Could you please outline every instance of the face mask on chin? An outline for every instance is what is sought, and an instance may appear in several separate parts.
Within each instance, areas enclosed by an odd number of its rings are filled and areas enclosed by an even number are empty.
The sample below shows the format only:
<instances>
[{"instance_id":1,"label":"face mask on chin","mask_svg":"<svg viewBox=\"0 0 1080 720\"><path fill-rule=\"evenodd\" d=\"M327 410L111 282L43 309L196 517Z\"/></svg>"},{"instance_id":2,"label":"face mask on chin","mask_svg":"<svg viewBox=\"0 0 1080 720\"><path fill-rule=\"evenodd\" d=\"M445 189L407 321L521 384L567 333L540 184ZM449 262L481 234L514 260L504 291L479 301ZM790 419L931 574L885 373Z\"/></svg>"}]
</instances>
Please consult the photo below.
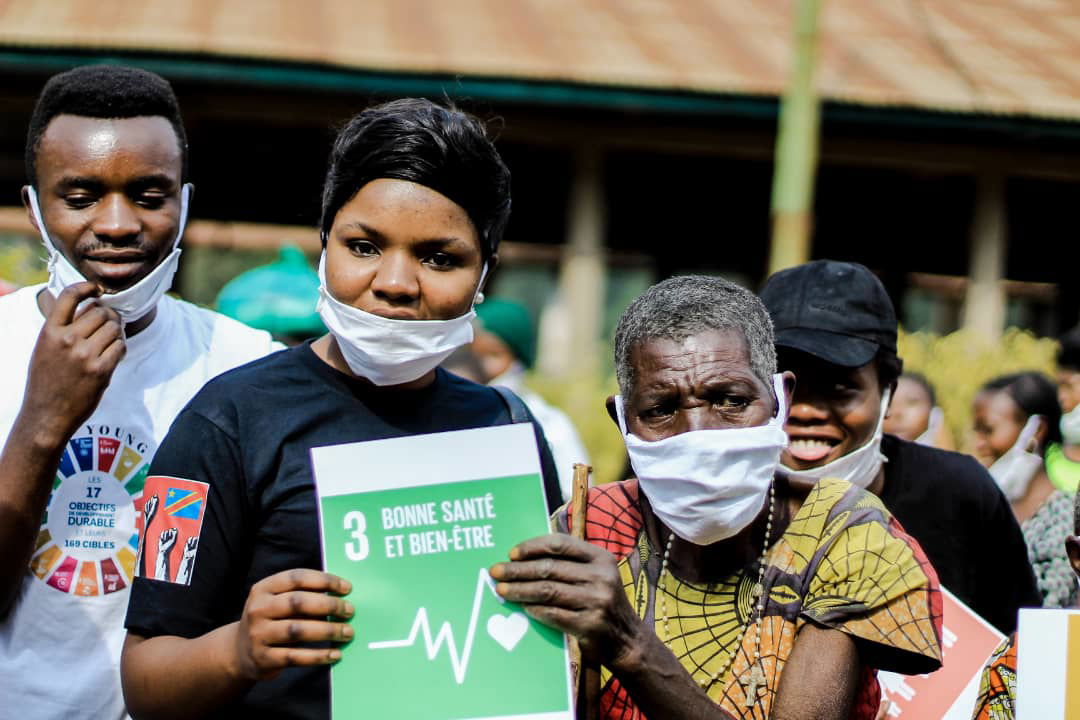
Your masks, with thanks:
<instances>
[{"instance_id":1,"label":"face mask on chin","mask_svg":"<svg viewBox=\"0 0 1080 720\"><path fill-rule=\"evenodd\" d=\"M1080 404L1068 412L1063 414L1060 421L1060 428L1063 439L1066 445L1080 446Z\"/></svg>"},{"instance_id":2,"label":"face mask on chin","mask_svg":"<svg viewBox=\"0 0 1080 720\"><path fill-rule=\"evenodd\" d=\"M939 407L934 406L931 411L926 430L918 437L913 441L917 444L926 446L935 447L938 434L944 423L944 417L943 410Z\"/></svg>"},{"instance_id":3,"label":"face mask on chin","mask_svg":"<svg viewBox=\"0 0 1080 720\"><path fill-rule=\"evenodd\" d=\"M1032 415L1028 419L1013 446L987 469L1011 503L1021 499L1026 493L1031 481L1042 465L1044 459L1039 455L1028 450L1042 421L1041 415Z\"/></svg>"},{"instance_id":4,"label":"face mask on chin","mask_svg":"<svg viewBox=\"0 0 1080 720\"><path fill-rule=\"evenodd\" d=\"M447 320L407 320L384 318L343 303L333 297L327 287L325 270L326 254L325 249L320 259L318 272L320 283L317 311L333 337L352 372L378 386L399 385L417 380L438 366L455 350L471 342L473 338L473 320L476 315L472 306L466 314ZM484 298L480 292L488 269L485 263L474 297L473 306Z\"/></svg>"},{"instance_id":5,"label":"face mask on chin","mask_svg":"<svg viewBox=\"0 0 1080 720\"><path fill-rule=\"evenodd\" d=\"M820 466L804 470L797 470L784 466L784 470L793 486L808 489L824 478L839 478L864 489L872 483L887 460L880 450L885 415L888 408L892 388L886 388L882 396L880 414L872 437L862 446L833 461Z\"/></svg>"},{"instance_id":6,"label":"face mask on chin","mask_svg":"<svg viewBox=\"0 0 1080 720\"><path fill-rule=\"evenodd\" d=\"M144 277L132 286L116 293L106 293L95 299L97 303L115 310L125 324L142 318L154 309L161 298L170 288L177 269L181 251L179 247L186 225L192 185L186 183L181 190L179 224L170 253ZM28 193L31 210L37 223L41 237L49 256L48 261L49 278L47 288L55 298L68 286L87 281L85 277L71 263L51 240L43 220L35 188L30 187Z\"/></svg>"},{"instance_id":7,"label":"face mask on chin","mask_svg":"<svg viewBox=\"0 0 1080 720\"><path fill-rule=\"evenodd\" d=\"M622 397L617 395L615 402L618 421L638 483L658 519L679 537L697 545L705 546L730 538L745 529L762 510L779 461L780 454L788 440L782 428L787 415L782 375L773 377L778 406L777 414L765 425L744 428L712 429L689 431L654 442L646 441L628 433Z\"/></svg>"}]
</instances>

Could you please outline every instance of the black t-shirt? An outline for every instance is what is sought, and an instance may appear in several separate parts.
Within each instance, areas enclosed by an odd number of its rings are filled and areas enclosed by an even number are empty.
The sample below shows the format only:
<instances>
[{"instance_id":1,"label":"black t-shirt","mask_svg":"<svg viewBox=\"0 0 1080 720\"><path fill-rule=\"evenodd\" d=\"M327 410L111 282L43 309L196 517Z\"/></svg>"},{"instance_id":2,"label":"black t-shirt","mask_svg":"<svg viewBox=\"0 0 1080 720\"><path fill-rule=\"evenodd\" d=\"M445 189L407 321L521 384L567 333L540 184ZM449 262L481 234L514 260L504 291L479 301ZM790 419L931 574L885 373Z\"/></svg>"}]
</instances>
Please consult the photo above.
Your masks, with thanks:
<instances>
[{"instance_id":1,"label":"black t-shirt","mask_svg":"<svg viewBox=\"0 0 1080 720\"><path fill-rule=\"evenodd\" d=\"M316 504L309 454L312 447L507 424L512 421L508 404L496 391L438 370L435 382L416 392L376 389L336 371L318 358L307 344L268 356L225 374L208 383L177 418L153 460L150 473L207 482L210 488L190 586L148 579L142 568L132 587L126 622L129 631L147 637L166 635L194 638L239 619L252 584L279 571L295 568L322 568ZM218 713L220 717L321 718L329 717L329 672L324 668L289 668L273 679L259 682L244 696ZM559 504L558 478L539 424L534 422L549 505ZM162 669L159 682L168 683L168 669Z\"/></svg>"},{"instance_id":2,"label":"black t-shirt","mask_svg":"<svg viewBox=\"0 0 1080 720\"><path fill-rule=\"evenodd\" d=\"M985 469L969 456L927 447L885 434L881 450L887 459L881 499L909 534L918 541L938 574L942 585L1005 635L1016 630L1018 608L1040 607L1042 603L1021 530L1004 495Z\"/></svg>"}]
</instances>

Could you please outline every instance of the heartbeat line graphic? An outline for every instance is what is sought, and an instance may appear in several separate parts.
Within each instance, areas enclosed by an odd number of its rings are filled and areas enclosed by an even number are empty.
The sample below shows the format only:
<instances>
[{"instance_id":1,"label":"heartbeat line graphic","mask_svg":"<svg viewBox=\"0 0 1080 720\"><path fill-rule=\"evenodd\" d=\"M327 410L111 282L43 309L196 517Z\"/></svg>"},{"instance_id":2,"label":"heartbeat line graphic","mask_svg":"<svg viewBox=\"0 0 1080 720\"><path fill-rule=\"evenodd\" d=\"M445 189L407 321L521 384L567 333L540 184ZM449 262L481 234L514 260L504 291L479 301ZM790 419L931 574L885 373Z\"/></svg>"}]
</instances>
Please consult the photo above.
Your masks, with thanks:
<instances>
[{"instance_id":1,"label":"heartbeat line graphic","mask_svg":"<svg viewBox=\"0 0 1080 720\"><path fill-rule=\"evenodd\" d=\"M479 572L463 649L459 653L450 621L443 622L436 635L432 635L426 607L419 607L407 639L369 643L368 648L374 650L409 647L414 646L418 635L422 633L428 660L433 661L445 642L456 682L459 686L464 682L477 627L480 606L485 586L500 603L506 603L495 591L495 586L485 569L481 568Z\"/></svg>"}]
</instances>

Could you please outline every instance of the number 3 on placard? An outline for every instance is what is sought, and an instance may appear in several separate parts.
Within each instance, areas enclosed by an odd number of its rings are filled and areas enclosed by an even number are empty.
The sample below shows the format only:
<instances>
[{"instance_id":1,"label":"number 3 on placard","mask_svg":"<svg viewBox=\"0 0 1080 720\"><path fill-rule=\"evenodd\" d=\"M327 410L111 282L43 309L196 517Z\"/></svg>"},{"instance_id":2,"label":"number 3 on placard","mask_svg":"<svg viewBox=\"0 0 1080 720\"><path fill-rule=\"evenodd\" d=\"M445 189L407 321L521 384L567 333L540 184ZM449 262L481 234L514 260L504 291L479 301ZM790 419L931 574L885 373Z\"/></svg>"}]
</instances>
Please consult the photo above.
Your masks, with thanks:
<instances>
[{"instance_id":1,"label":"number 3 on placard","mask_svg":"<svg viewBox=\"0 0 1080 720\"><path fill-rule=\"evenodd\" d=\"M364 560L369 555L369 542L365 533L366 529L366 518L362 512L353 510L347 513L344 518L344 528L351 531L352 541L345 543L345 552L348 559L355 562Z\"/></svg>"}]
</instances>

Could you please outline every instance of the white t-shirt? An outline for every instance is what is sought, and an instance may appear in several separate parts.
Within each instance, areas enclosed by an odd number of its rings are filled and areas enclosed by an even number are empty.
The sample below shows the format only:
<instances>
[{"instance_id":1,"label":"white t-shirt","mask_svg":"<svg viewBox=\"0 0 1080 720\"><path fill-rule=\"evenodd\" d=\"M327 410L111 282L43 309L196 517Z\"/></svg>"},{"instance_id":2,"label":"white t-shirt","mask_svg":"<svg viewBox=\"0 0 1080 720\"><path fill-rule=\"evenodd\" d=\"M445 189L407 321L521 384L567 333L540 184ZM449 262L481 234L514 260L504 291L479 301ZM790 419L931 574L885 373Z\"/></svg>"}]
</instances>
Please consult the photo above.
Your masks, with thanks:
<instances>
[{"instance_id":1,"label":"white t-shirt","mask_svg":"<svg viewBox=\"0 0 1080 720\"><path fill-rule=\"evenodd\" d=\"M31 561L10 616L0 621L0 717L39 718L125 718L118 665L124 636L123 622L134 570L141 517L141 491L150 461L177 414L207 381L223 372L281 348L266 332L255 330L224 316L166 296L160 301L155 321L127 341L127 353L116 369L97 409L73 436L64 451ZM6 441L21 405L32 351L44 322L35 299L43 284L0 297L0 442Z\"/></svg>"}]
</instances>

